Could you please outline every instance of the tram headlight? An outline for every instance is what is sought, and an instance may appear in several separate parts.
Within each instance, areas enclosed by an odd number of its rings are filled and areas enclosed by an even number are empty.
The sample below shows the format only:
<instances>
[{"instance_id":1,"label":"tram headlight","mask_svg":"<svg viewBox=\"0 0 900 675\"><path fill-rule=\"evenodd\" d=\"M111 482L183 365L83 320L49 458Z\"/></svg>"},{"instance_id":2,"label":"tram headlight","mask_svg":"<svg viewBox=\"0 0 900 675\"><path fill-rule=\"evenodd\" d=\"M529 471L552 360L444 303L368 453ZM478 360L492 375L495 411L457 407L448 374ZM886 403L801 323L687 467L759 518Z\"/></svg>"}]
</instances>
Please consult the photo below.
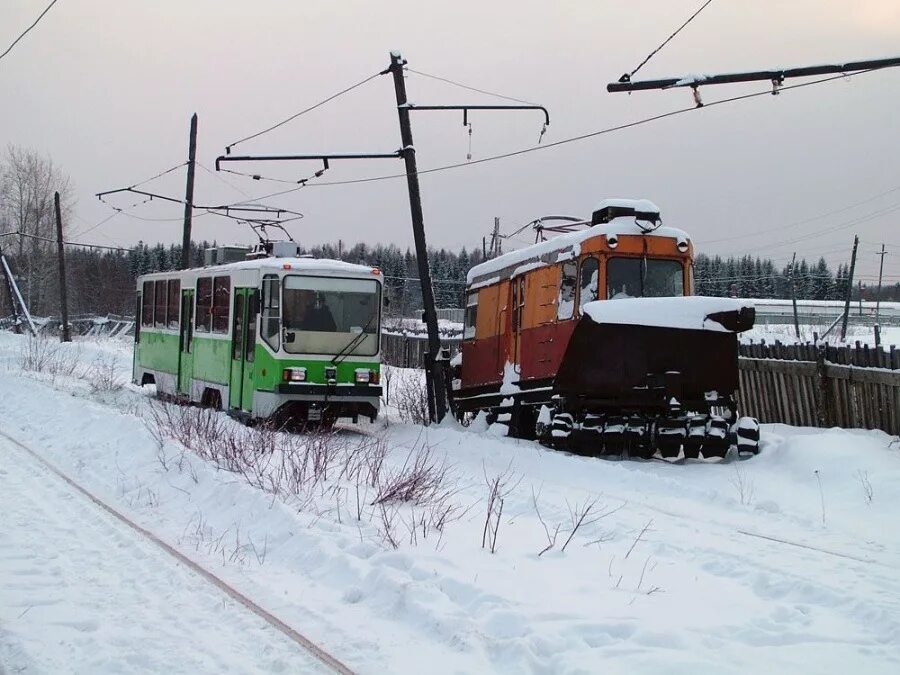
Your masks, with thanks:
<instances>
[{"instance_id":1,"label":"tram headlight","mask_svg":"<svg viewBox=\"0 0 900 675\"><path fill-rule=\"evenodd\" d=\"M306 368L302 367L293 367L283 369L283 380L287 382L304 382L307 378L307 373Z\"/></svg>"},{"instance_id":2,"label":"tram headlight","mask_svg":"<svg viewBox=\"0 0 900 675\"><path fill-rule=\"evenodd\" d=\"M608 234L606 238L607 238L607 244L610 249L615 249L618 245L618 236L614 234Z\"/></svg>"},{"instance_id":3,"label":"tram headlight","mask_svg":"<svg viewBox=\"0 0 900 675\"><path fill-rule=\"evenodd\" d=\"M372 373L369 369L359 368L355 370L355 380L356 384L367 384L370 382Z\"/></svg>"}]
</instances>

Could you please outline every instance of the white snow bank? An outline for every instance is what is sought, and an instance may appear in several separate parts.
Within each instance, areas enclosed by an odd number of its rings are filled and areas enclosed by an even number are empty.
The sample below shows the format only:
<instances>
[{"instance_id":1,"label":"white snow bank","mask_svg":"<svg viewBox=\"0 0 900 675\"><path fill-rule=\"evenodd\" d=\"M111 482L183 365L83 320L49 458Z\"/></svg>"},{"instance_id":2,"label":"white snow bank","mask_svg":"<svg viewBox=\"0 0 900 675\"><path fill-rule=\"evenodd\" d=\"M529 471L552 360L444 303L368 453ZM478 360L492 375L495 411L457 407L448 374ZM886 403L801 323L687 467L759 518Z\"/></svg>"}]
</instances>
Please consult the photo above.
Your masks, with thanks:
<instances>
[{"instance_id":1,"label":"white snow bank","mask_svg":"<svg viewBox=\"0 0 900 675\"><path fill-rule=\"evenodd\" d=\"M730 332L722 325L708 317L714 313L740 310L751 305L747 302L728 298L691 296L687 297L643 298L632 298L609 301L597 301L584 304L583 311L598 323L626 324L659 327Z\"/></svg>"},{"instance_id":2,"label":"white snow bank","mask_svg":"<svg viewBox=\"0 0 900 675\"><path fill-rule=\"evenodd\" d=\"M900 532L896 526L896 505L900 499L900 445L884 433L764 426L761 454L747 461L711 465L601 460L552 451L531 442L495 437L482 415L467 429L392 424L385 431L393 470L399 468L416 444L425 443L449 459L456 479L452 500L465 511L438 536L413 538L422 508L403 510L395 525L399 548L387 547L369 516L373 493L359 495L364 517L357 519L357 495L341 491L339 469L316 499L283 502L197 457L168 444L168 467L161 466L158 447L139 416L143 397L130 387L105 404L63 376L42 383L15 368L23 338L0 334L0 428L34 446L77 480L216 573L362 673L660 673L895 673L900 662ZM47 589L40 599L57 602L28 609L22 589L37 568L22 561L7 543L54 538L82 522L67 522L60 533L35 528L26 505L14 511L18 493L8 492L9 513L0 530L0 574L0 600L0 671L19 671L15 653L86 663L80 644L64 641L78 629L60 624L60 615L78 602L79 586L96 584L96 560L84 563L85 575L70 585ZM95 617L97 643L116 673L125 661L136 671L159 655L169 630L126 655L105 615ZM490 479L506 474L495 554L482 546ZM235 626L222 607L221 654L243 653L230 667L243 673L255 654L231 642ZM91 540L100 555L107 551L112 578L127 579L120 552ZM120 594L123 616L142 617L145 610L127 588ZM11 457L0 453L0 496L17 474ZM45 572L68 566L66 547L49 547ZM169 659L153 672L211 672L188 659L167 668ZM564 550L574 512L597 502ZM83 364L105 354L82 342ZM276 671L275 652L254 666ZM201 607L185 616L211 620ZM122 352L119 365L126 374L130 357ZM282 672L302 670L293 661Z\"/></svg>"}]
</instances>

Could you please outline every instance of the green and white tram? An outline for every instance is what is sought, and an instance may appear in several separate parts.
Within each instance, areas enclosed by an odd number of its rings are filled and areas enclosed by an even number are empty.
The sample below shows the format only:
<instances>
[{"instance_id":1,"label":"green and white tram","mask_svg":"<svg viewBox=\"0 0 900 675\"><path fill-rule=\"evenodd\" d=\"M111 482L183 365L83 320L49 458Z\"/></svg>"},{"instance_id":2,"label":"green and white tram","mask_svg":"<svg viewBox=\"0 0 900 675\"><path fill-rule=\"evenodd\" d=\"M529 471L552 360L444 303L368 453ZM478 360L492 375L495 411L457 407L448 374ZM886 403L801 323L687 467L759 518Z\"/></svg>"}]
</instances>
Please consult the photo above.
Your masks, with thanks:
<instances>
[{"instance_id":1,"label":"green and white tram","mask_svg":"<svg viewBox=\"0 0 900 675\"><path fill-rule=\"evenodd\" d=\"M136 385L155 384L160 394L225 410L244 420L272 419L279 423L331 425L339 417L376 419L380 398L380 331L383 279L379 269L332 260L291 257L264 257L180 271L139 276L133 378Z\"/></svg>"}]
</instances>

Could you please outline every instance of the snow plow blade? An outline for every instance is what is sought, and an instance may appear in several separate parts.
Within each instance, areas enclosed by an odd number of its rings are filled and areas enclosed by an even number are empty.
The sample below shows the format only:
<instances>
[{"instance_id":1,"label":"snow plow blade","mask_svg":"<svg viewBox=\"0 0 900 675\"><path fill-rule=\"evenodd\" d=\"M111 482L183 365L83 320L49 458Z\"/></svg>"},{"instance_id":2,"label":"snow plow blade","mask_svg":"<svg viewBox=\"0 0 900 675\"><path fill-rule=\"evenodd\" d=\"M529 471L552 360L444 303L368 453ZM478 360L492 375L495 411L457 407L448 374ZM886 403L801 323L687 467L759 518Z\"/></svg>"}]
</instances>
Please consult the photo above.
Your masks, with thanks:
<instances>
[{"instance_id":1,"label":"snow plow blade","mask_svg":"<svg viewBox=\"0 0 900 675\"><path fill-rule=\"evenodd\" d=\"M734 445L742 456L758 452L759 423L750 418L737 418L736 394L739 388L737 333L753 327L755 310L730 300L707 298L650 298L588 304L571 337L556 378L553 417L564 416L547 441L554 446L594 454L625 454L647 458L658 457L672 461L685 458L722 459Z\"/></svg>"}]
</instances>

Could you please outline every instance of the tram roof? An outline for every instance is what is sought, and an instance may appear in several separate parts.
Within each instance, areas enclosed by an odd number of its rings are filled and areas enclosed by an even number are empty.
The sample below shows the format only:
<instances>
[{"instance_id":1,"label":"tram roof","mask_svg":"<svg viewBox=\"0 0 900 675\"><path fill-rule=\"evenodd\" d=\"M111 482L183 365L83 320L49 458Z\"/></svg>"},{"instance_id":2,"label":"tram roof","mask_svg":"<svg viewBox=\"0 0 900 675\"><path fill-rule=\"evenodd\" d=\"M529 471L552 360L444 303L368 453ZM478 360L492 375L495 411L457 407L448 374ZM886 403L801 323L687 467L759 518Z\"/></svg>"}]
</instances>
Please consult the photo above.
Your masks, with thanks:
<instances>
[{"instance_id":1,"label":"tram roof","mask_svg":"<svg viewBox=\"0 0 900 675\"><path fill-rule=\"evenodd\" d=\"M502 255L472 267L467 274L467 285L478 283L482 284L493 278L509 276L519 266L531 263L553 263L557 260L549 260L550 254L563 252L567 249L572 249L589 239L602 235L663 237L690 241L689 235L681 229L662 226L648 232L643 230L635 221L633 217L618 217L607 223L598 224L585 229L560 235L546 241L537 243Z\"/></svg>"},{"instance_id":2,"label":"tram roof","mask_svg":"<svg viewBox=\"0 0 900 675\"><path fill-rule=\"evenodd\" d=\"M307 272L323 272L338 275L343 274L371 276L377 268L338 260L328 259L286 257L266 257L215 265L163 272L157 272L143 275L139 278L168 278L174 275L182 275L203 276L207 274L212 274L258 270L278 272L288 271Z\"/></svg>"}]
</instances>

